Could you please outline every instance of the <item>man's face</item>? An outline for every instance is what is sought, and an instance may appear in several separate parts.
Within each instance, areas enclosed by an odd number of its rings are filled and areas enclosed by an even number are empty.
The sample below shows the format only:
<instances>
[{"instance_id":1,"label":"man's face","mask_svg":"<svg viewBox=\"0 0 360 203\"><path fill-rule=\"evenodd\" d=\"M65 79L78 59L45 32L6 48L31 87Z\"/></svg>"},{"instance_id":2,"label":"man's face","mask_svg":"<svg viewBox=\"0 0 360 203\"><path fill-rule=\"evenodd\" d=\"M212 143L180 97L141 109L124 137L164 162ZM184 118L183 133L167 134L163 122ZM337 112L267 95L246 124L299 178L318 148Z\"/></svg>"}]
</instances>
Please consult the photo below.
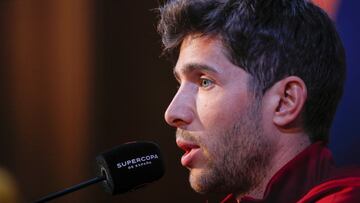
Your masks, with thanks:
<instances>
[{"instance_id":1,"label":"man's face","mask_svg":"<svg viewBox=\"0 0 360 203\"><path fill-rule=\"evenodd\" d=\"M220 41L215 37L196 37L188 36L182 43L178 60L174 70L175 76L180 85L179 90L165 113L165 119L171 125L177 128L176 141L179 147L186 151L181 160L181 164L190 170L190 184L195 191L202 193L215 192L226 193L230 192L245 193L257 185L263 177L267 169L272 152L271 147L272 141L264 132L262 122L261 100L256 100L247 86L251 76L242 69L231 63L225 55L224 49Z\"/></svg>"}]
</instances>

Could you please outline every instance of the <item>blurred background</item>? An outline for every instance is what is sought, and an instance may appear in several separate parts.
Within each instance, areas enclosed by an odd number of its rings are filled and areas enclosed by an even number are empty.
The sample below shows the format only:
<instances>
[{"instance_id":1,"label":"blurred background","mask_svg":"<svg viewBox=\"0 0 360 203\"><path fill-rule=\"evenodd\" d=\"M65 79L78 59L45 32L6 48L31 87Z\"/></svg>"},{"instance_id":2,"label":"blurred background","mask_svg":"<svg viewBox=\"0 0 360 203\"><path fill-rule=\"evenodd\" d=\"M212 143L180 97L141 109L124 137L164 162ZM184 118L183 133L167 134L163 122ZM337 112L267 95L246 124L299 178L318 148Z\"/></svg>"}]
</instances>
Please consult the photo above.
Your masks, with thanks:
<instances>
[{"instance_id":1,"label":"blurred background","mask_svg":"<svg viewBox=\"0 0 360 203\"><path fill-rule=\"evenodd\" d=\"M32 201L48 193L59 190L95 176L94 159L97 154L116 145L133 140L151 140L159 143L166 158L166 175L159 181L139 191L113 197L103 192L99 184L60 198L54 202L202 202L209 198L197 194L190 189L188 182L188 172L180 164L181 151L177 149L174 137L174 129L168 127L163 119L163 113L176 91L176 83L173 78L171 64L159 57L161 52L160 38L156 32L157 17L153 9L159 6L158 0L134 1L106 0L0 0L0 202L27 202ZM316 2L327 10L336 22L347 51L348 71L348 78L344 97L338 111L332 131L330 146L335 154L336 161L341 165L360 163L359 133L360 127L359 64L359 18L357 11L360 5L358 1L320 0Z\"/></svg>"}]
</instances>

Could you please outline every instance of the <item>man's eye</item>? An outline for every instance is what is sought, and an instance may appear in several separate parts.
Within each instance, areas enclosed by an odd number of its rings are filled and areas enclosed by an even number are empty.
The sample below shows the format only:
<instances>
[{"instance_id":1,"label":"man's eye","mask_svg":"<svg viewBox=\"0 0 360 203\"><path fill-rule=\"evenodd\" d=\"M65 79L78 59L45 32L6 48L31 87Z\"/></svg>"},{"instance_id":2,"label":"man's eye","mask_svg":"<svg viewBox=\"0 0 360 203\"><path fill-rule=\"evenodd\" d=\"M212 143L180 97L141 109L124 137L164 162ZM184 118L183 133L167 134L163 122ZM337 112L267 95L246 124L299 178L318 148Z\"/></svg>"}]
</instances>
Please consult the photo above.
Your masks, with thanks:
<instances>
[{"instance_id":1,"label":"man's eye","mask_svg":"<svg viewBox=\"0 0 360 203\"><path fill-rule=\"evenodd\" d=\"M209 79L205 78L200 78L200 86L203 88L208 88L212 86L213 85L213 81Z\"/></svg>"}]
</instances>

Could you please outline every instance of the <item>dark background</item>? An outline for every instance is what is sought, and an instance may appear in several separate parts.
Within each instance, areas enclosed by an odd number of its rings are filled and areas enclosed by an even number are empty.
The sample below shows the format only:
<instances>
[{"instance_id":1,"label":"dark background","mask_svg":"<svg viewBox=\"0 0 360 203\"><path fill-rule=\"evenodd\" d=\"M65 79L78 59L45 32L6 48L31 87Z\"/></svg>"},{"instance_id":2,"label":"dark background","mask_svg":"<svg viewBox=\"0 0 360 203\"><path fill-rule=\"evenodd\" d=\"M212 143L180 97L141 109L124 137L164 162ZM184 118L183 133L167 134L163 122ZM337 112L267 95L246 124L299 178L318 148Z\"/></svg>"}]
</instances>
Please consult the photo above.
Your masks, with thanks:
<instances>
[{"instance_id":1,"label":"dark background","mask_svg":"<svg viewBox=\"0 0 360 203\"><path fill-rule=\"evenodd\" d=\"M341 1L336 20L337 27L341 38L342 38L344 46L346 50L347 73L347 77L344 94L340 104L333 124L331 138L329 146L333 151L336 161L339 165L360 164L360 117L359 119L360 111L360 93L359 89L360 85L360 63L359 59L360 55L360 40L359 36L360 32L360 16L358 8L360 8L360 1Z\"/></svg>"},{"instance_id":2,"label":"dark background","mask_svg":"<svg viewBox=\"0 0 360 203\"><path fill-rule=\"evenodd\" d=\"M114 199L102 194L97 195L107 201L122 202L204 202L205 198L194 193L190 188L188 182L188 171L180 166L181 150L178 150L175 141L174 129L168 126L162 117L176 90L177 84L173 78L172 69L172 64L163 58L160 58L161 52L161 40L156 31L157 16L155 9L158 5L157 1L127 2L112 0L114 1L97 1L96 6L97 25L96 34L96 45L97 66L95 76L96 85L95 110L96 136L94 137L96 146L107 148L116 143L125 142L129 140L153 140L160 144L166 158L166 175L157 183L141 191L119 196Z\"/></svg>"},{"instance_id":3,"label":"dark background","mask_svg":"<svg viewBox=\"0 0 360 203\"><path fill-rule=\"evenodd\" d=\"M201 196L192 191L188 183L188 171L180 165L181 151L175 146L174 129L167 126L163 118L163 113L176 91L176 83L172 75L172 64L160 57L161 51L161 42L156 30L157 19L155 9L159 4L157 0L135 1L103 0L52 0L2 0L0 6L0 166L12 174L17 186L21 199L28 202L46 194L69 186L94 176L94 159L97 154L116 145L133 140L151 140L159 143L165 156L166 174L161 180L148 187L132 193L112 197L107 194L97 185L61 198L53 202L202 202L208 199L218 198ZM337 23L347 51L349 68L345 94L336 117L332 132L330 146L335 154L336 161L342 165L355 163L360 164L359 155L359 119L360 109L358 55L359 42L358 38L359 30L356 6L359 2L344 1L337 16Z\"/></svg>"}]
</instances>

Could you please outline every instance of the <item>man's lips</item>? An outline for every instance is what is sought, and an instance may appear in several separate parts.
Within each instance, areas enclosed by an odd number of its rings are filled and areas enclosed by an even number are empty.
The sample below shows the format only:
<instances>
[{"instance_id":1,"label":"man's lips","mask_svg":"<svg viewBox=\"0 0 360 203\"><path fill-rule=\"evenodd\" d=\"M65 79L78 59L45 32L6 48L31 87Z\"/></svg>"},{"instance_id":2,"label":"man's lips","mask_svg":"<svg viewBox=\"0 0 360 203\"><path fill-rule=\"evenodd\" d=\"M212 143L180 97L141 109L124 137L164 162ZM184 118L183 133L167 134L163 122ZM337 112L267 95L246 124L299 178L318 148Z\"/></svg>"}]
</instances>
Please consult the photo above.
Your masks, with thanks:
<instances>
[{"instance_id":1,"label":"man's lips","mask_svg":"<svg viewBox=\"0 0 360 203\"><path fill-rule=\"evenodd\" d=\"M182 165L186 167L191 168L192 166L193 161L195 160L198 155L197 154L199 153L200 149L199 145L197 145L193 143L182 140L176 140L178 147L184 150L185 152L186 153L182 156L181 161Z\"/></svg>"}]
</instances>

